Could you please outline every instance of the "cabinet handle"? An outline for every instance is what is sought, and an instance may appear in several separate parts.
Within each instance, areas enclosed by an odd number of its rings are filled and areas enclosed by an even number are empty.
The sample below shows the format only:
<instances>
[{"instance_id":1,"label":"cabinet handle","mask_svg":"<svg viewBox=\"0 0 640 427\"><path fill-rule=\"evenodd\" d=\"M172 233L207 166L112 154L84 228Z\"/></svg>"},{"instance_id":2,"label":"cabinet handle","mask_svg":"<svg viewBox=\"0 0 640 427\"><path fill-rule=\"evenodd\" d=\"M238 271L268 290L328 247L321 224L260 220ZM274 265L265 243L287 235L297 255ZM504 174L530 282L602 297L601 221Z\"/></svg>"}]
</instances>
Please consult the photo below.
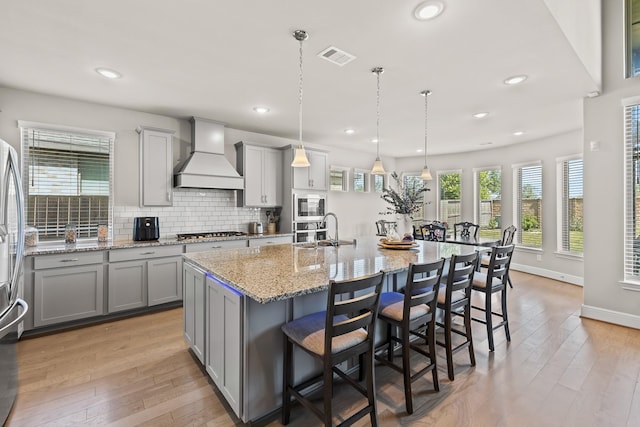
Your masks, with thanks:
<instances>
[{"instance_id":1,"label":"cabinet handle","mask_svg":"<svg viewBox=\"0 0 640 427\"><path fill-rule=\"evenodd\" d=\"M150 251L146 252L142 252L141 255L150 255L155 254L155 251Z\"/></svg>"},{"instance_id":2,"label":"cabinet handle","mask_svg":"<svg viewBox=\"0 0 640 427\"><path fill-rule=\"evenodd\" d=\"M220 245L215 245L217 246L213 246L210 248L215 249L219 249L224 247Z\"/></svg>"},{"instance_id":3,"label":"cabinet handle","mask_svg":"<svg viewBox=\"0 0 640 427\"><path fill-rule=\"evenodd\" d=\"M75 262L79 260L78 258L72 258L70 259L65 259L59 261L61 262Z\"/></svg>"}]
</instances>

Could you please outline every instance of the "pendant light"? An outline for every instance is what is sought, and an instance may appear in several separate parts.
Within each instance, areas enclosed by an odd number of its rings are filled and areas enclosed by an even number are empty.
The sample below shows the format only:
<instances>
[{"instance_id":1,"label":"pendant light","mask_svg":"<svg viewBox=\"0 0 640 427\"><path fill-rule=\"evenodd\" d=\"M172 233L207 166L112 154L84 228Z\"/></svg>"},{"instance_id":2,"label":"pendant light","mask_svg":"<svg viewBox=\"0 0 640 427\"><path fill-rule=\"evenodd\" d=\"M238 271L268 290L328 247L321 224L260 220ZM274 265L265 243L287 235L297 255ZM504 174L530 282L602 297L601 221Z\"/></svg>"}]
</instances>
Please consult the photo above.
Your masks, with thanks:
<instances>
[{"instance_id":1,"label":"pendant light","mask_svg":"<svg viewBox=\"0 0 640 427\"><path fill-rule=\"evenodd\" d=\"M292 33L294 38L299 41L299 90L298 94L299 108L299 141L298 146L295 150L295 155L291 165L293 167L309 167L310 165L305 152L302 141L302 133L303 91L303 41L308 38L307 32L303 30L297 30Z\"/></svg>"},{"instance_id":2,"label":"pendant light","mask_svg":"<svg viewBox=\"0 0 640 427\"><path fill-rule=\"evenodd\" d=\"M377 108L376 112L377 116L376 125L376 132L377 154L371 173L373 175L384 175L385 171L382 162L380 158L380 138L379 134L380 112L380 76L385 70L381 67L375 67L371 69L372 73L376 74L377 80Z\"/></svg>"},{"instance_id":3,"label":"pendant light","mask_svg":"<svg viewBox=\"0 0 640 427\"><path fill-rule=\"evenodd\" d=\"M421 179L425 181L429 181L433 179L430 171L427 165L427 97L432 94L430 90L424 90L420 93L425 99L425 115L424 138L424 167L421 175Z\"/></svg>"}]
</instances>

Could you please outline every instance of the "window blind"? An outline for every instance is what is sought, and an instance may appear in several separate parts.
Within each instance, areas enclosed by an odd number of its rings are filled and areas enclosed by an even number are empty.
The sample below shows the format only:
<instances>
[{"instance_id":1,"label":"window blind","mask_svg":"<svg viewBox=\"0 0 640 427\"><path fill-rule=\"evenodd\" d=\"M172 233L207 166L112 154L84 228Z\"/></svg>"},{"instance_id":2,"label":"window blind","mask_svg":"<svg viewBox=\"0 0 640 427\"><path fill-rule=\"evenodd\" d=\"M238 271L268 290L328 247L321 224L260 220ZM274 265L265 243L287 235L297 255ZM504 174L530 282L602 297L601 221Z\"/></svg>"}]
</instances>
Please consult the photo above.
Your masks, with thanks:
<instances>
[{"instance_id":1,"label":"window blind","mask_svg":"<svg viewBox=\"0 0 640 427\"><path fill-rule=\"evenodd\" d=\"M523 246L541 248L543 227L542 218L542 166L539 164L515 167L514 174L516 209L516 219L517 227L522 231L516 234L518 243Z\"/></svg>"},{"instance_id":2,"label":"window blind","mask_svg":"<svg viewBox=\"0 0 640 427\"><path fill-rule=\"evenodd\" d=\"M560 175L562 188L560 193L561 199L558 205L561 210L560 244L559 251L577 253L583 253L583 162L582 158L565 160L560 162Z\"/></svg>"},{"instance_id":3,"label":"window blind","mask_svg":"<svg viewBox=\"0 0 640 427\"><path fill-rule=\"evenodd\" d=\"M111 215L112 173L112 157L113 137L98 133L82 133L64 130L30 127L22 127L21 131L22 135L22 166L25 195L25 223L38 229L40 240L64 240L64 231L66 224L76 224L78 238L96 237L98 224L110 225Z\"/></svg>"},{"instance_id":4,"label":"window blind","mask_svg":"<svg viewBox=\"0 0 640 427\"><path fill-rule=\"evenodd\" d=\"M624 272L625 280L640 281L640 239L638 236L638 204L640 201L638 197L640 181L639 160L640 152L639 129L640 105L630 105L625 107L624 119L625 145L625 239Z\"/></svg>"}]
</instances>

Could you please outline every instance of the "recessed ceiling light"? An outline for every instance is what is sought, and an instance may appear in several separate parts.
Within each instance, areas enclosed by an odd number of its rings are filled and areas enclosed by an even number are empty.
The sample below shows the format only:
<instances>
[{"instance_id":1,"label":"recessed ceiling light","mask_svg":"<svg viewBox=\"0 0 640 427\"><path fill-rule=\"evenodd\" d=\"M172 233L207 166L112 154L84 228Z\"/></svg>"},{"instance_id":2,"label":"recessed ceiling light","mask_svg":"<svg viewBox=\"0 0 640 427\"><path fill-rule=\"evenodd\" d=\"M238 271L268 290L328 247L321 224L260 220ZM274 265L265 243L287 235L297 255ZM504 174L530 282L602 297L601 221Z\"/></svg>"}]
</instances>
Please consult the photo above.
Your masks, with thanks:
<instances>
[{"instance_id":1,"label":"recessed ceiling light","mask_svg":"<svg viewBox=\"0 0 640 427\"><path fill-rule=\"evenodd\" d=\"M118 79L122 77L121 73L117 72L117 71L105 68L97 68L95 71L102 76L109 79Z\"/></svg>"},{"instance_id":2,"label":"recessed ceiling light","mask_svg":"<svg viewBox=\"0 0 640 427\"><path fill-rule=\"evenodd\" d=\"M414 12L414 16L419 20L424 21L432 19L438 16L442 13L444 9L444 4L440 1L431 0L420 3L415 9Z\"/></svg>"},{"instance_id":3,"label":"recessed ceiling light","mask_svg":"<svg viewBox=\"0 0 640 427\"><path fill-rule=\"evenodd\" d=\"M504 83L508 85L516 85L521 83L527 80L528 76L526 75L515 75L517 76L512 76L504 80Z\"/></svg>"},{"instance_id":4,"label":"recessed ceiling light","mask_svg":"<svg viewBox=\"0 0 640 427\"><path fill-rule=\"evenodd\" d=\"M486 117L490 113L486 112L478 112L473 114L473 117L478 119Z\"/></svg>"},{"instance_id":5,"label":"recessed ceiling light","mask_svg":"<svg viewBox=\"0 0 640 427\"><path fill-rule=\"evenodd\" d=\"M355 133L355 130L350 128L344 130L344 133L348 135L351 135Z\"/></svg>"},{"instance_id":6,"label":"recessed ceiling light","mask_svg":"<svg viewBox=\"0 0 640 427\"><path fill-rule=\"evenodd\" d=\"M264 114L269 112L271 110L267 107L261 106L255 106L257 107L253 107L253 109L256 113L260 114Z\"/></svg>"},{"instance_id":7,"label":"recessed ceiling light","mask_svg":"<svg viewBox=\"0 0 640 427\"><path fill-rule=\"evenodd\" d=\"M423 151L424 150L420 148L415 151L418 153L422 153Z\"/></svg>"},{"instance_id":8,"label":"recessed ceiling light","mask_svg":"<svg viewBox=\"0 0 640 427\"><path fill-rule=\"evenodd\" d=\"M526 132L522 131L517 131L513 132L513 135L516 136L520 136L524 134Z\"/></svg>"},{"instance_id":9,"label":"recessed ceiling light","mask_svg":"<svg viewBox=\"0 0 640 427\"><path fill-rule=\"evenodd\" d=\"M370 141L370 142L375 144L378 143L378 139L374 138L373 137Z\"/></svg>"}]
</instances>

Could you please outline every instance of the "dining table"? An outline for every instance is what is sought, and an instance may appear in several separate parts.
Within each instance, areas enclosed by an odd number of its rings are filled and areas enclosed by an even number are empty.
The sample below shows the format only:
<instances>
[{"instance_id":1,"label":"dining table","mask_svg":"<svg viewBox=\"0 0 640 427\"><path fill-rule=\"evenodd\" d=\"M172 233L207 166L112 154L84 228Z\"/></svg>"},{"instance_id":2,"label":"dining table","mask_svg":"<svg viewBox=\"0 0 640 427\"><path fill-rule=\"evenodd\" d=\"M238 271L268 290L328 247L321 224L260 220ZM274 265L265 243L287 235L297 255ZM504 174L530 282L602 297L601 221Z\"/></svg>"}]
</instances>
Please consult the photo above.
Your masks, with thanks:
<instances>
[{"instance_id":1,"label":"dining table","mask_svg":"<svg viewBox=\"0 0 640 427\"><path fill-rule=\"evenodd\" d=\"M455 236L451 236L446 238L446 243L455 243L465 245L477 246L488 247L492 247L500 245L502 239L498 237L482 237L484 236L476 237Z\"/></svg>"}]
</instances>

